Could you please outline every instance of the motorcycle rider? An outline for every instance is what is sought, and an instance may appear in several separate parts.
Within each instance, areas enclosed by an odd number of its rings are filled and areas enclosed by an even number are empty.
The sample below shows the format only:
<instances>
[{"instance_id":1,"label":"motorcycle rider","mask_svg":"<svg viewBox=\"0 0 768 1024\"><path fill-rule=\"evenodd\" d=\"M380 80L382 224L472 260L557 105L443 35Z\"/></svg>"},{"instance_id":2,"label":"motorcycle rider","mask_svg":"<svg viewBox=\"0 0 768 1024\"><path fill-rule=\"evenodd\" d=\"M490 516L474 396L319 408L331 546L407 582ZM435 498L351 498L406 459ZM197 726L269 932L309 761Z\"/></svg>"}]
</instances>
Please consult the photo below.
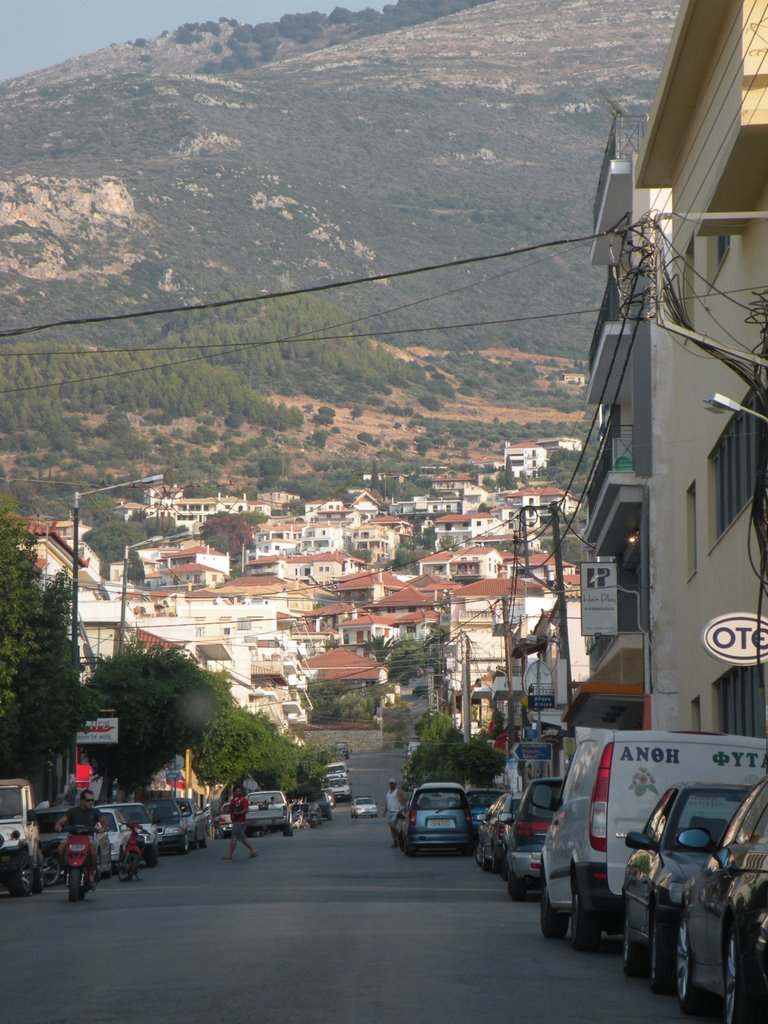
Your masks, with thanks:
<instances>
[{"instance_id":1,"label":"motorcycle rider","mask_svg":"<svg viewBox=\"0 0 768 1024\"><path fill-rule=\"evenodd\" d=\"M86 789L80 793L78 806L70 808L56 823L54 827L57 832L61 832L73 825L89 829L89 852L86 863L89 876L93 878L97 865L97 851L93 833L108 829L108 820L94 808L94 795L92 790ZM64 853L66 846L66 839L59 846L59 859L64 867Z\"/></svg>"}]
</instances>

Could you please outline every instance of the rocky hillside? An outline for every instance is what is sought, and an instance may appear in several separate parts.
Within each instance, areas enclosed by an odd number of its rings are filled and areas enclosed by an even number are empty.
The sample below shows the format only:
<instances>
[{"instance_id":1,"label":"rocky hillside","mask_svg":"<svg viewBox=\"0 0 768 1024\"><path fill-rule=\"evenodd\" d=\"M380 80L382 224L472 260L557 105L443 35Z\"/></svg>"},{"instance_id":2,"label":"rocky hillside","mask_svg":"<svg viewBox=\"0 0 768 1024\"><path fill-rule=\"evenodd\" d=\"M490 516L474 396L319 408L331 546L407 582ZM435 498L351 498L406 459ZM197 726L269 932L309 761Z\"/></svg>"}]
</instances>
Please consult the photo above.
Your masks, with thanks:
<instances>
[{"instance_id":1,"label":"rocky hillside","mask_svg":"<svg viewBox=\"0 0 768 1024\"><path fill-rule=\"evenodd\" d=\"M653 0L494 0L432 22L330 45L324 37L236 71L210 69L236 27L174 34L105 50L0 84L0 271L5 331L72 319L81 320L311 287L512 250L590 233L592 200L611 117L604 93L632 112L648 111L678 5ZM355 333L382 343L401 366L388 390L409 443L421 428L415 412L429 419L496 421L499 435L524 431L523 423L561 423L579 414L579 395L565 396L533 368L550 356L571 365L586 356L602 280L589 269L586 244L572 244L513 257L325 292L322 310L329 335ZM142 349L142 371L161 381L169 350L202 344L200 314L52 328L25 336L24 350L35 364L0 394L0 453L9 472L26 466L15 404L22 389L28 405L56 396L69 437L90 413L94 442L109 410L88 408L88 379L132 369L92 350ZM276 347L281 367L248 366L229 352L195 351L212 385L224 366L261 399L284 401L300 412L305 426L287 428L294 451L305 447L319 398L336 407L350 399L337 384L345 369L325 373L321 396L313 392L311 345L293 370L286 346ZM167 462L151 421L218 419L220 387L212 387L182 409L125 409L149 463ZM221 466L234 478L243 462L227 454L226 440L202 446L179 431L192 446L173 453L174 465ZM242 304L216 321L248 332L248 345L269 342L260 306ZM63 468L73 452L53 450L49 427L34 446L38 469ZM101 474L121 468L115 452L87 460ZM62 366L49 352L90 350ZM73 394L41 385L77 380ZM394 430L392 412L383 414L375 429ZM532 391L551 390L554 402L531 400ZM300 335L302 318L295 314L285 328ZM521 352L529 368L497 354ZM443 399L432 409L422 401L436 392ZM378 343L334 340L327 347ZM344 455L347 430L334 440ZM4 354L20 343L6 335ZM219 329L207 313L208 332Z\"/></svg>"}]
</instances>

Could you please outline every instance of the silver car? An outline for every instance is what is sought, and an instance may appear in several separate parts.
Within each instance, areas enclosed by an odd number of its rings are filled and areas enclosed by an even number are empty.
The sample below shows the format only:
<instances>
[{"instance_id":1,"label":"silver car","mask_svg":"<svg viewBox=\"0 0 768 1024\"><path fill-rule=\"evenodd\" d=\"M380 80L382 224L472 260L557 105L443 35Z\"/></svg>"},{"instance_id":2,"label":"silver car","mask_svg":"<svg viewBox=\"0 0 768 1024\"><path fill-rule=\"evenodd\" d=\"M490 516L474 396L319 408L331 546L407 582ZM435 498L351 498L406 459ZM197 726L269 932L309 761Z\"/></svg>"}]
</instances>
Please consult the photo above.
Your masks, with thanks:
<instances>
[{"instance_id":1,"label":"silver car","mask_svg":"<svg viewBox=\"0 0 768 1024\"><path fill-rule=\"evenodd\" d=\"M378 807L375 801L369 796L358 796L351 801L350 814L350 818L378 817Z\"/></svg>"},{"instance_id":2,"label":"silver car","mask_svg":"<svg viewBox=\"0 0 768 1024\"><path fill-rule=\"evenodd\" d=\"M191 798L183 797L177 797L175 801L181 812L184 823L188 833L190 849L205 848L207 844L209 825L209 813L207 808L198 808Z\"/></svg>"},{"instance_id":3,"label":"silver car","mask_svg":"<svg viewBox=\"0 0 768 1024\"><path fill-rule=\"evenodd\" d=\"M118 810L101 807L96 808L106 821L107 833L109 839L112 874L117 873L118 866L122 858L122 852L127 844L130 837L130 831L122 815Z\"/></svg>"}]
</instances>

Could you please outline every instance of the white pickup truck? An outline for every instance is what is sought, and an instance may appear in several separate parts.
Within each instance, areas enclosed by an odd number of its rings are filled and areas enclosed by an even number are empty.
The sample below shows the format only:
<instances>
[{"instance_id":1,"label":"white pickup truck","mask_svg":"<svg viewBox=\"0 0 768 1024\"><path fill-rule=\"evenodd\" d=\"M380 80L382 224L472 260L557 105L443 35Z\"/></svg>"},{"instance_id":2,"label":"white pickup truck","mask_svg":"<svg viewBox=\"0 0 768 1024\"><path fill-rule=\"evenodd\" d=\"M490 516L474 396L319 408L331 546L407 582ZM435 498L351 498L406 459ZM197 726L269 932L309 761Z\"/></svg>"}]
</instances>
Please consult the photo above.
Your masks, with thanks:
<instances>
[{"instance_id":1,"label":"white pickup truck","mask_svg":"<svg viewBox=\"0 0 768 1024\"><path fill-rule=\"evenodd\" d=\"M249 807L246 817L246 835L251 836L258 833L281 831L284 836L292 836L292 824L290 808L284 792L271 790L273 791L252 791L247 794Z\"/></svg>"}]
</instances>

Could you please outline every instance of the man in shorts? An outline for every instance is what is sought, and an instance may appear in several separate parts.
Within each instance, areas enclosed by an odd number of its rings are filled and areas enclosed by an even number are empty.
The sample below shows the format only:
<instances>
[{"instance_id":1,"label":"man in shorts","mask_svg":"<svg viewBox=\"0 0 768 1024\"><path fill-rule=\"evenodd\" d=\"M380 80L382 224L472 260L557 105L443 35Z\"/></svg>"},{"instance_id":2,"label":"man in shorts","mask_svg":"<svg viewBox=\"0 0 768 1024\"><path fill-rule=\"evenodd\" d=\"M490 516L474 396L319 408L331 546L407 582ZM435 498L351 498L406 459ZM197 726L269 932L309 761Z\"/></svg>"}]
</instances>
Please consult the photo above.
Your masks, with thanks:
<instances>
[{"instance_id":1,"label":"man in shorts","mask_svg":"<svg viewBox=\"0 0 768 1024\"><path fill-rule=\"evenodd\" d=\"M398 788L395 779L389 779L387 792L385 798L385 816L388 823L393 847L398 847L397 828L397 821L399 813L403 808L405 804L405 795L402 790Z\"/></svg>"},{"instance_id":2,"label":"man in shorts","mask_svg":"<svg viewBox=\"0 0 768 1024\"><path fill-rule=\"evenodd\" d=\"M246 817L249 805L243 786L235 785L230 804L230 813L232 824L232 833L228 852L223 859L231 861L238 842L243 843L250 852L250 857L255 858L257 854L246 836Z\"/></svg>"}]
</instances>

